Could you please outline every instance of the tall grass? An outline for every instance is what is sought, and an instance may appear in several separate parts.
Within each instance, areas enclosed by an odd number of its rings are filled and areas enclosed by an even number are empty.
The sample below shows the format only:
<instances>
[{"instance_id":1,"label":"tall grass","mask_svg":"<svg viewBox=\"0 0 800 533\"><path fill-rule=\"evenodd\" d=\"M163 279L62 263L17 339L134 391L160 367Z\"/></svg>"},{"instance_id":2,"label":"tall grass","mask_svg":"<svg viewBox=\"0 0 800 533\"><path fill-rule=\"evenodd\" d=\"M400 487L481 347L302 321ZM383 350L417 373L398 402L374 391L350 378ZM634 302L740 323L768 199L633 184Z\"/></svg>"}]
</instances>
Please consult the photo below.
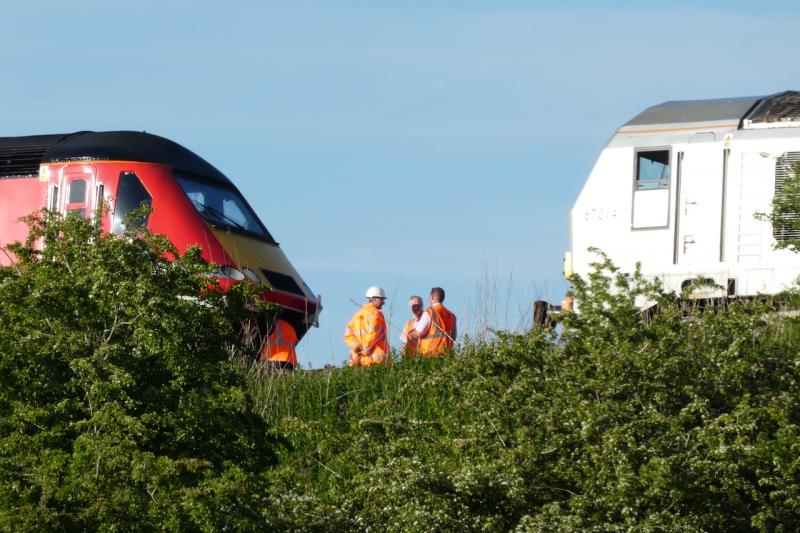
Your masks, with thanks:
<instances>
[{"instance_id":1,"label":"tall grass","mask_svg":"<svg viewBox=\"0 0 800 533\"><path fill-rule=\"evenodd\" d=\"M436 419L442 406L441 389L436 386L439 380L432 380L430 386L426 386L426 379L438 375L442 368L452 363L444 359L409 359L370 369L331 368L309 371L286 372L240 358L237 363L247 376L255 402L255 408L266 421L276 424L288 419L298 418L334 423L354 415L376 415L383 416L389 413L398 416L423 419Z\"/></svg>"},{"instance_id":2,"label":"tall grass","mask_svg":"<svg viewBox=\"0 0 800 533\"><path fill-rule=\"evenodd\" d=\"M718 531L727 530L796 530L800 525L800 462L796 461L800 430L800 320L774 313L768 301L741 302L725 308L677 307L673 298L638 277L612 272L574 283L582 312L565 316L563 334L537 328L517 333L495 331L487 325L487 335L463 338L452 355L436 360L410 359L367 370L342 368L284 374L239 360L259 412L280 442L278 466L269 472L285 529L324 531L361 530L409 531L614 530ZM660 314L644 317L635 303L645 293L660 303Z\"/></svg>"},{"instance_id":3,"label":"tall grass","mask_svg":"<svg viewBox=\"0 0 800 533\"><path fill-rule=\"evenodd\" d=\"M556 303L560 302L567 287L559 287L554 291L552 287L538 285L531 283L527 285L515 276L513 271L501 273L499 266L485 263L476 282L472 298L469 302L463 316L459 316L459 331L477 342L486 342L493 338L496 331L501 331L521 333L531 329L533 317L533 302L540 299Z\"/></svg>"}]
</instances>

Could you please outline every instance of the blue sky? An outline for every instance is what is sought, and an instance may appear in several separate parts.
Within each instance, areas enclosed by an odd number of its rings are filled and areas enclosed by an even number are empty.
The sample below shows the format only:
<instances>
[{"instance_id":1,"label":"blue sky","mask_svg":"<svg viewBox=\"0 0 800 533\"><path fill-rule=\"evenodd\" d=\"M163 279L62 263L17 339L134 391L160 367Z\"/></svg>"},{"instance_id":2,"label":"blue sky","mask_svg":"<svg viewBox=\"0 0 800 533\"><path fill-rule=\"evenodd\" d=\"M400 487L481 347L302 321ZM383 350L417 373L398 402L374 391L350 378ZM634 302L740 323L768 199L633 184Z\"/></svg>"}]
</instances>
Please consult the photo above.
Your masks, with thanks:
<instances>
[{"instance_id":1,"label":"blue sky","mask_svg":"<svg viewBox=\"0 0 800 533\"><path fill-rule=\"evenodd\" d=\"M343 329L368 285L382 284L392 298L384 311L397 327L405 321L407 295L443 285L465 332L484 327L516 328L528 324L533 299L559 300L568 286L561 278L562 253L569 247L567 213L596 157L614 129L646 107L668 100L758 95L800 88L792 61L799 44L800 8L789 2L511 2L355 2L35 2L1 6L3 63L0 97L4 136L91 130L144 130L173 139L201 155L234 180L325 306L320 328L311 331L298 350L304 367L344 361Z\"/></svg>"}]
</instances>

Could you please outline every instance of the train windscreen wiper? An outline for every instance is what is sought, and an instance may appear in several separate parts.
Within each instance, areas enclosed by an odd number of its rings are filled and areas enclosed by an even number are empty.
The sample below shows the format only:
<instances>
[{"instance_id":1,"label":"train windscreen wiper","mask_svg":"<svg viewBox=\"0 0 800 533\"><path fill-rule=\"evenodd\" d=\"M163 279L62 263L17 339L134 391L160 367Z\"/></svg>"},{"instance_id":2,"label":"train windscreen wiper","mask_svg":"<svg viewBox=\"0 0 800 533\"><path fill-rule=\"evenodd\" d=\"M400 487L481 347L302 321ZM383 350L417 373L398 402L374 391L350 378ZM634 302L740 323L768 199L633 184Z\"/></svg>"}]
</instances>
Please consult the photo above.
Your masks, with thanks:
<instances>
[{"instance_id":1,"label":"train windscreen wiper","mask_svg":"<svg viewBox=\"0 0 800 533\"><path fill-rule=\"evenodd\" d=\"M226 215L215 208L204 204L193 199L191 200L202 214L208 213L224 224L230 225L239 230L246 231L246 228L242 224Z\"/></svg>"}]
</instances>

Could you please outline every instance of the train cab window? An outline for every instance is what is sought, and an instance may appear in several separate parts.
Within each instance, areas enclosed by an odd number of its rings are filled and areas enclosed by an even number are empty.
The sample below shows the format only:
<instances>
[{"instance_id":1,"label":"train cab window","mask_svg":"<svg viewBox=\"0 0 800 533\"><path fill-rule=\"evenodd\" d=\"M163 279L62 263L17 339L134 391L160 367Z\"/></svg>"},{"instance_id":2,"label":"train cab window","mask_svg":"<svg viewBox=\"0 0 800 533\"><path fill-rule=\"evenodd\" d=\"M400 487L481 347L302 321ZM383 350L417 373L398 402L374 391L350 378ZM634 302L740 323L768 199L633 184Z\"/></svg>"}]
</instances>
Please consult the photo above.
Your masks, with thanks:
<instances>
[{"instance_id":1,"label":"train cab window","mask_svg":"<svg viewBox=\"0 0 800 533\"><path fill-rule=\"evenodd\" d=\"M65 207L66 216L77 218L86 218L86 213L87 199L86 195L87 191L87 180L83 179L76 179L74 178L69 181L68 190L67 203Z\"/></svg>"},{"instance_id":2,"label":"train cab window","mask_svg":"<svg viewBox=\"0 0 800 533\"><path fill-rule=\"evenodd\" d=\"M75 179L70 182L69 189L69 195L68 204L84 204L86 201L86 180L82 179Z\"/></svg>"},{"instance_id":3,"label":"train cab window","mask_svg":"<svg viewBox=\"0 0 800 533\"><path fill-rule=\"evenodd\" d=\"M670 150L641 150L636 153L636 190L669 189L670 169L669 161L670 155Z\"/></svg>"},{"instance_id":4,"label":"train cab window","mask_svg":"<svg viewBox=\"0 0 800 533\"><path fill-rule=\"evenodd\" d=\"M196 209L205 220L212 225L255 235L274 243L274 240L244 199L235 189L228 188L212 182L178 175L176 179Z\"/></svg>"},{"instance_id":5,"label":"train cab window","mask_svg":"<svg viewBox=\"0 0 800 533\"><path fill-rule=\"evenodd\" d=\"M120 176L115 207L113 217L112 232L116 234L120 234L124 232L126 228L127 217L133 211L143 205L152 206L152 198L134 172L122 172ZM148 216L144 216L139 219L132 221L136 227L142 227L147 226Z\"/></svg>"}]
</instances>

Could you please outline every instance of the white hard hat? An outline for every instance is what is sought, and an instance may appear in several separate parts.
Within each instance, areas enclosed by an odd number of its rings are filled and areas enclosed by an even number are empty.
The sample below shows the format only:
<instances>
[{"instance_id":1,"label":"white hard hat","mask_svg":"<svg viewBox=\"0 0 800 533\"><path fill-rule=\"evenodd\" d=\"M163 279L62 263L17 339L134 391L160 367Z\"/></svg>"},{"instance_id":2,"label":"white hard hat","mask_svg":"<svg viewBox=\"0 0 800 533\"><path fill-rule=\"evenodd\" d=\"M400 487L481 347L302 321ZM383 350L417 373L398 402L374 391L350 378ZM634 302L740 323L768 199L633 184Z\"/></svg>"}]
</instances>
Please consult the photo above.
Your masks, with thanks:
<instances>
[{"instance_id":1,"label":"white hard hat","mask_svg":"<svg viewBox=\"0 0 800 533\"><path fill-rule=\"evenodd\" d=\"M365 295L368 299L373 297L386 298L385 291L380 287L376 286L372 286L367 290Z\"/></svg>"}]
</instances>

